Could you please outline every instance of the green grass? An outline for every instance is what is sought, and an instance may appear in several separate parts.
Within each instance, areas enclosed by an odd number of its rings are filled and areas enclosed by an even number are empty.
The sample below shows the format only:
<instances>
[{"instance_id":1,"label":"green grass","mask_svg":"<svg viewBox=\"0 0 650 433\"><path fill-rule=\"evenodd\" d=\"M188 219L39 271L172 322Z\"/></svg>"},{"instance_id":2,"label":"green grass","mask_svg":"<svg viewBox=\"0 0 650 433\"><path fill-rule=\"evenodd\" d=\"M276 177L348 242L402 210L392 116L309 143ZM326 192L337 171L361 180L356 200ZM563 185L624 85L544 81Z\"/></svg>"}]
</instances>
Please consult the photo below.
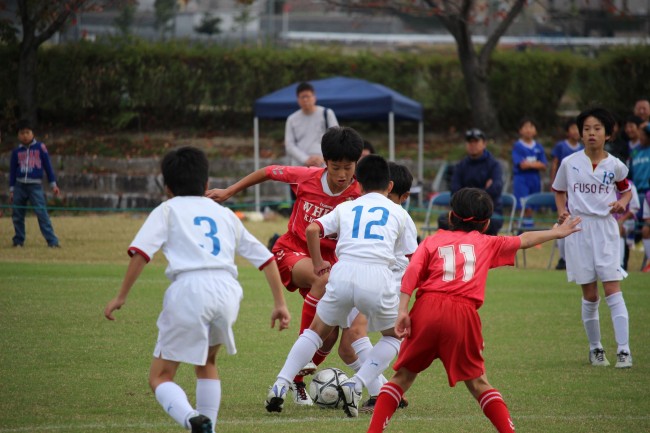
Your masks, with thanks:
<instances>
[{"instance_id":1,"label":"green grass","mask_svg":"<svg viewBox=\"0 0 650 433\"><path fill-rule=\"evenodd\" d=\"M0 432L182 432L160 409L147 384L148 370L157 333L155 323L168 282L163 275L165 262L158 256L145 270L114 323L102 318L103 305L116 293L129 260L124 251L143 220L141 216L57 217L53 221L63 249L47 250L33 219L28 220L28 241L23 249L10 248L11 219L0 217L0 230L5 240L0 247ZM566 281L565 273L544 270L549 249L530 250L528 269L508 268L490 271L485 306L480 310L484 328L486 365L489 381L503 393L519 432L650 432L650 288L647 275L635 271L622 283L631 321L631 345L636 366L626 371L588 366L587 345L580 318L580 289ZM366 431L369 417L362 414L358 419L346 419L342 411L299 408L287 401L283 414L267 414L263 406L267 386L272 383L296 337L301 303L298 294L286 294L294 320L290 330L280 333L269 328L271 297L261 272L242 263L240 277L245 296L235 330L238 355L219 354L218 364L222 378L223 396L217 431L227 433L280 431L287 433ZM409 394L410 407L397 413L387 432L487 432L494 431L462 384L450 389L439 361L417 379ZM602 340L612 362L616 351L608 309L601 303ZM273 231L284 231L286 220L248 225L263 242ZM177 380L194 401L193 369L183 366ZM334 353L323 365L345 368ZM638 269L636 254L633 270Z\"/></svg>"}]
</instances>

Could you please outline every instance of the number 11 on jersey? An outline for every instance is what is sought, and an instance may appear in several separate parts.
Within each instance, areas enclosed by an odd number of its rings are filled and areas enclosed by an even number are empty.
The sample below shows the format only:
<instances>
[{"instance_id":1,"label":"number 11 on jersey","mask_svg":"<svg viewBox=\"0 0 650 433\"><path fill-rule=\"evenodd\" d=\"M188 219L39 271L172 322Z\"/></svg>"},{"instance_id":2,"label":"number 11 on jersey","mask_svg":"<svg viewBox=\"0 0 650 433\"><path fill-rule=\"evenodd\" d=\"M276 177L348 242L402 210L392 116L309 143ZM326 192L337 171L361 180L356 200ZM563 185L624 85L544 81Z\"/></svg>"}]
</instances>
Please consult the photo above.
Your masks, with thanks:
<instances>
[{"instance_id":1,"label":"number 11 on jersey","mask_svg":"<svg viewBox=\"0 0 650 433\"><path fill-rule=\"evenodd\" d=\"M438 248L439 257L443 260L443 281L448 282L452 281L456 279L456 260L455 245L447 245ZM473 278L474 274L476 259L474 251L474 245L468 244L461 244L458 247L464 258L462 281L467 282Z\"/></svg>"}]
</instances>

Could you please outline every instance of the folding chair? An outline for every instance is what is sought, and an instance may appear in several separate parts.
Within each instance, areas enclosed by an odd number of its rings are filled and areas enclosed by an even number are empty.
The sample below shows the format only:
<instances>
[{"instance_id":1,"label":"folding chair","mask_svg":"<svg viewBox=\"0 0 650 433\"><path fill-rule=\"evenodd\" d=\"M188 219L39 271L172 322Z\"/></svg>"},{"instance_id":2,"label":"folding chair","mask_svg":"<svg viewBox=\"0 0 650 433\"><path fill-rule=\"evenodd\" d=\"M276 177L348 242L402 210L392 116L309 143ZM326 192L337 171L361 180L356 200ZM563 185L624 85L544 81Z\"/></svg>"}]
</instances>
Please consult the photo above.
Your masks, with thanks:
<instances>
[{"instance_id":1,"label":"folding chair","mask_svg":"<svg viewBox=\"0 0 650 433\"><path fill-rule=\"evenodd\" d=\"M500 200L503 210L503 218L506 218L506 209L510 209L507 219L501 229L505 233L509 235L513 233L513 226L515 218L516 206L517 201L515 196L509 193L502 193Z\"/></svg>"},{"instance_id":2,"label":"folding chair","mask_svg":"<svg viewBox=\"0 0 650 433\"><path fill-rule=\"evenodd\" d=\"M541 192L539 193L535 193L521 199L521 210L518 219L518 225L515 231L518 234L530 231L546 230L551 228L555 222L555 218L553 218L552 222L547 220L545 224L539 225L536 223L545 222L540 219L534 220L536 224L534 227L530 228L522 227L526 210L530 208L537 212L542 208L551 209L556 209L555 198L555 194L551 192ZM547 269L550 269L555 254L555 250L558 249L556 241L553 243ZM526 268L526 250L522 249L523 259L523 267Z\"/></svg>"},{"instance_id":3,"label":"folding chair","mask_svg":"<svg viewBox=\"0 0 650 433\"><path fill-rule=\"evenodd\" d=\"M450 203L451 195L450 191L444 191L433 196L429 201L423 225L421 228L422 233L422 237L425 237L438 228L437 223L437 218L440 213L439 208L444 207L448 207ZM438 211L434 213L434 206L436 207Z\"/></svg>"}]
</instances>

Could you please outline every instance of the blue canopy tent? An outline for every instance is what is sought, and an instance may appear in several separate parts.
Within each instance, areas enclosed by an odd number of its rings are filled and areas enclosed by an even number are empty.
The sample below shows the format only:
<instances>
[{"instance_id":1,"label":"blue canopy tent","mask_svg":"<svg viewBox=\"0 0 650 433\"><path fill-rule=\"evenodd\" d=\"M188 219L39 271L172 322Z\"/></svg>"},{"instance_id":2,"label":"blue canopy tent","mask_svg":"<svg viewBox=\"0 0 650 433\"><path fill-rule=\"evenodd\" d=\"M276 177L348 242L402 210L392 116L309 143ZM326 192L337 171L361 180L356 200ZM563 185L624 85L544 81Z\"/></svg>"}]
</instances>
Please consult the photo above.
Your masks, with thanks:
<instances>
[{"instance_id":1,"label":"blue canopy tent","mask_svg":"<svg viewBox=\"0 0 650 433\"><path fill-rule=\"evenodd\" d=\"M339 120L388 121L389 145L389 161L395 161L395 134L394 125L395 121L417 121L419 133L418 158L418 181L423 179L423 112L421 104L385 86L364 80L344 77L334 77L325 79L309 81L314 87L317 98L317 104L332 109ZM296 89L299 83L295 83L256 100L254 106L254 134L255 170L259 169L259 119L285 119L299 108L296 96ZM260 205L259 185L255 186L255 198L256 210L259 211Z\"/></svg>"}]
</instances>

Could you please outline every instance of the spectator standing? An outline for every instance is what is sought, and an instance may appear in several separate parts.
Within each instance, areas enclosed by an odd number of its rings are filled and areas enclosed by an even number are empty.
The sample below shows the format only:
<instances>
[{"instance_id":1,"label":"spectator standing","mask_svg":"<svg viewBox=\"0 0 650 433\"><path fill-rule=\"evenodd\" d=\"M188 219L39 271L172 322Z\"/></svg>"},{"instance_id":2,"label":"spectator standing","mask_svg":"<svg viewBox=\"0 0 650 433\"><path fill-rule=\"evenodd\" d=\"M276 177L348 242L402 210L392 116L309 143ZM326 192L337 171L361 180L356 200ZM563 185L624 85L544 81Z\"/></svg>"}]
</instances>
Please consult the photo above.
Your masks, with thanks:
<instances>
[{"instance_id":1,"label":"spectator standing","mask_svg":"<svg viewBox=\"0 0 650 433\"><path fill-rule=\"evenodd\" d=\"M303 82L298 85L296 92L299 109L287 118L285 129L285 148L292 161L291 165L301 165L309 167L324 167L324 161L321 149L321 139L328 128L339 125L333 110L316 105L316 96L313 86L307 82Z\"/></svg>"},{"instance_id":2,"label":"spectator standing","mask_svg":"<svg viewBox=\"0 0 650 433\"><path fill-rule=\"evenodd\" d=\"M551 154L552 158L551 179L551 184L553 183L556 174L562 160L567 156L583 149L584 146L580 142L580 134L575 119L571 119L566 123L565 128L566 138L556 144ZM558 247L560 257L556 266L557 271L566 269L564 238L556 240Z\"/></svg>"},{"instance_id":3,"label":"spectator standing","mask_svg":"<svg viewBox=\"0 0 650 433\"><path fill-rule=\"evenodd\" d=\"M641 97L636 100L633 111L634 114L642 119L643 123L648 123L650 119L650 100L645 97Z\"/></svg>"},{"instance_id":4,"label":"spectator standing","mask_svg":"<svg viewBox=\"0 0 650 433\"><path fill-rule=\"evenodd\" d=\"M489 226L485 233L491 235L497 235L503 224L501 198L503 187L502 167L498 160L487 150L486 135L479 129L474 128L466 131L465 135L467 156L457 163L453 171L450 190L452 194L465 187L479 188L485 190L493 200L494 214ZM439 227L445 230L449 229L448 215L446 213L439 216L438 221Z\"/></svg>"},{"instance_id":5,"label":"spectator standing","mask_svg":"<svg viewBox=\"0 0 650 433\"><path fill-rule=\"evenodd\" d=\"M39 228L49 247L54 248L59 248L59 241L54 232L46 207L46 202L42 184L43 173L46 173L54 195L59 197L60 191L56 182L56 177L45 144L36 140L30 122L26 120L19 120L18 125L18 138L21 144L12 151L10 161L9 199L13 206L12 219L15 233L13 239L13 247L23 247L26 235L25 228L25 222L26 206L29 201L33 207L38 219Z\"/></svg>"},{"instance_id":6,"label":"spectator standing","mask_svg":"<svg viewBox=\"0 0 650 433\"><path fill-rule=\"evenodd\" d=\"M518 130L520 138L514 143L512 152L513 170L513 190L514 194L517 199L517 208L521 210L521 199L535 193L541 192L541 177L540 172L546 170L547 164L547 160L543 146L534 139L537 134L536 124L531 118L523 118L519 124ZM533 227L532 214L532 209L527 209L523 223L528 228Z\"/></svg>"}]
</instances>

